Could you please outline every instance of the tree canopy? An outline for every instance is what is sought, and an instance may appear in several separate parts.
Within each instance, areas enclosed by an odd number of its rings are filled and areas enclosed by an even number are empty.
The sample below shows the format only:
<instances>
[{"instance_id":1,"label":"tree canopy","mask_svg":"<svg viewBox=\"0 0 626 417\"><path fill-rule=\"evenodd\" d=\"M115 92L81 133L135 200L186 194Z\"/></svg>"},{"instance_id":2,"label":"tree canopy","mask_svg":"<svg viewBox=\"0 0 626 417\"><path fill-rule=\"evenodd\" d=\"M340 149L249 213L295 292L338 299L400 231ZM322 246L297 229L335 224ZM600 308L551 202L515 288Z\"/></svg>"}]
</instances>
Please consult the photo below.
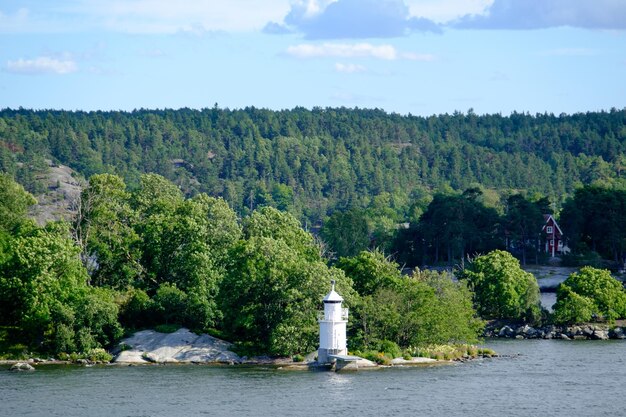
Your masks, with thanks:
<instances>
[{"instance_id":1,"label":"tree canopy","mask_svg":"<svg viewBox=\"0 0 626 417\"><path fill-rule=\"evenodd\" d=\"M557 289L557 301L554 307L555 322L560 323L576 323L589 322L592 318L613 320L622 318L626 318L626 293L621 282L612 277L608 270L602 270L591 267L583 267L580 271L570 275Z\"/></svg>"},{"instance_id":2,"label":"tree canopy","mask_svg":"<svg viewBox=\"0 0 626 417\"><path fill-rule=\"evenodd\" d=\"M467 282L474 295L474 302L480 315L485 318L523 320L532 322L540 319L539 288L536 280L533 275L521 269L519 262L509 253L498 249L485 255L478 256L466 265L465 269L459 271L459 277Z\"/></svg>"}]
</instances>

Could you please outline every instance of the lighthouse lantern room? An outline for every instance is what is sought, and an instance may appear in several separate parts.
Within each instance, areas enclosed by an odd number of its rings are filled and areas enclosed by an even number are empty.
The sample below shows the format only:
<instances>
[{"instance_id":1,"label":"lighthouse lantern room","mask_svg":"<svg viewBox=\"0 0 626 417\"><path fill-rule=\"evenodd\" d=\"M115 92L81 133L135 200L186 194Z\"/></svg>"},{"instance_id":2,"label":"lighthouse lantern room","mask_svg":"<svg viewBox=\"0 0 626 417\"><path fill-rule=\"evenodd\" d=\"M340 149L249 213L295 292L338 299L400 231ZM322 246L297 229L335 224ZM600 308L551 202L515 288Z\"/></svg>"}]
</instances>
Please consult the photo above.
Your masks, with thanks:
<instances>
[{"instance_id":1,"label":"lighthouse lantern room","mask_svg":"<svg viewBox=\"0 0 626 417\"><path fill-rule=\"evenodd\" d=\"M348 315L348 308L342 308L343 299L335 290L335 280L331 281L331 291L323 298L324 310L319 319L320 333L320 340L318 352L318 363L327 363L333 360L332 355L347 355L347 344L346 331Z\"/></svg>"}]
</instances>

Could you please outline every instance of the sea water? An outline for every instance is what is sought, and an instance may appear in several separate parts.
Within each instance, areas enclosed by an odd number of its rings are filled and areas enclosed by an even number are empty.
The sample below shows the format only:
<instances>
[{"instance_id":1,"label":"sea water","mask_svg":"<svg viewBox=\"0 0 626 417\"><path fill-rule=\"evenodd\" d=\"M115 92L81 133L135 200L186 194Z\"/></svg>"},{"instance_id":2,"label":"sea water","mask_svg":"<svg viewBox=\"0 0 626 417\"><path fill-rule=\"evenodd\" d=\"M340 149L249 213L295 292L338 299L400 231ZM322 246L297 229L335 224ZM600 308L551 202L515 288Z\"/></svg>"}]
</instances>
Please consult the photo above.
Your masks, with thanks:
<instances>
[{"instance_id":1,"label":"sea water","mask_svg":"<svg viewBox=\"0 0 626 417\"><path fill-rule=\"evenodd\" d=\"M34 373L15 373L0 369L0 416L12 417L25 416L262 416L461 416L465 417L514 416L626 416L626 405L623 400L626 383L626 341L496 340L485 343L504 357L446 365L391 368L340 373L299 371L262 367L184 365L151 366L39 366Z\"/></svg>"}]
</instances>

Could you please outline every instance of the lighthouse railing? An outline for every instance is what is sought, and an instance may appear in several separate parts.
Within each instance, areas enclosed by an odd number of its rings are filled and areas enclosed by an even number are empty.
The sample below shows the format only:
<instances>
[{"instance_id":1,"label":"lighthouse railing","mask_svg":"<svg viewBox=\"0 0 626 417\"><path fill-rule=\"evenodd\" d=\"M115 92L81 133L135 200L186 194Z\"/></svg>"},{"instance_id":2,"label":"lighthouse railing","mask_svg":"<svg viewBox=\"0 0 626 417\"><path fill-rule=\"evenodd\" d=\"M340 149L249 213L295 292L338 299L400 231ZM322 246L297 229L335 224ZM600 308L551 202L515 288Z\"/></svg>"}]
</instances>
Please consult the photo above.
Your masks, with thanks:
<instances>
[{"instance_id":1,"label":"lighthouse railing","mask_svg":"<svg viewBox=\"0 0 626 417\"><path fill-rule=\"evenodd\" d=\"M341 310L341 314L340 319L343 320L348 320L349 314L349 308L342 308ZM318 311L317 317L319 322L320 321L325 321L329 320L325 317L325 312L323 311Z\"/></svg>"}]
</instances>

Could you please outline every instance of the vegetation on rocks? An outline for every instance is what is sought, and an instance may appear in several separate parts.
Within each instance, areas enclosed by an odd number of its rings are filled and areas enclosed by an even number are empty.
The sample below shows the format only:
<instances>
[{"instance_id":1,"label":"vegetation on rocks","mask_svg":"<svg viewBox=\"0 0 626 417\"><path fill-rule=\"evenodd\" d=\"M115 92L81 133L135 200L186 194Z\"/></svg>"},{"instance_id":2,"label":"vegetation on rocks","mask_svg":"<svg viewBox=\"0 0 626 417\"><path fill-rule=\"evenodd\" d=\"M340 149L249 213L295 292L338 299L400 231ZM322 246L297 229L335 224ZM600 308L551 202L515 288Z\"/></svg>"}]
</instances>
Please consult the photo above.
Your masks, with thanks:
<instances>
[{"instance_id":1,"label":"vegetation on rocks","mask_svg":"<svg viewBox=\"0 0 626 417\"><path fill-rule=\"evenodd\" d=\"M539 288L535 276L521 269L519 262L508 252L497 250L478 257L467 264L465 268L459 274L460 278L466 281L473 293L475 304L482 317L490 319L507 319L534 322L541 318L541 311L539 299Z\"/></svg>"},{"instance_id":2,"label":"vegetation on rocks","mask_svg":"<svg viewBox=\"0 0 626 417\"><path fill-rule=\"evenodd\" d=\"M334 279L352 314L349 340L352 348L397 345L402 346L477 340L482 325L471 304L471 294L465 285L453 282L451 275L418 271L411 277L401 275L398 265L378 251L365 251L352 258L341 258L336 266L330 266L321 246L292 215L270 207L259 208L240 221L226 202L202 194L186 199L163 177L144 175L138 188L130 191L120 177L104 174L94 176L83 192L79 211L73 224L54 222L40 228L25 217L24 201L32 202L28 193L8 178L4 211L23 214L7 221L2 232L6 242L0 255L0 325L19 329L19 341L32 350L51 353L74 352L80 357L113 345L127 329L158 326L176 328L182 326L225 336L245 351L278 355L306 354L317 347L317 313L321 308L320 301Z\"/></svg>"},{"instance_id":3,"label":"vegetation on rocks","mask_svg":"<svg viewBox=\"0 0 626 417\"><path fill-rule=\"evenodd\" d=\"M557 302L554 308L554 320L557 324L576 323L582 323L602 319L611 321L617 319L626 317L626 292L621 282L612 277L609 271L584 266L579 272L571 274L559 287L557 291Z\"/></svg>"}]
</instances>

